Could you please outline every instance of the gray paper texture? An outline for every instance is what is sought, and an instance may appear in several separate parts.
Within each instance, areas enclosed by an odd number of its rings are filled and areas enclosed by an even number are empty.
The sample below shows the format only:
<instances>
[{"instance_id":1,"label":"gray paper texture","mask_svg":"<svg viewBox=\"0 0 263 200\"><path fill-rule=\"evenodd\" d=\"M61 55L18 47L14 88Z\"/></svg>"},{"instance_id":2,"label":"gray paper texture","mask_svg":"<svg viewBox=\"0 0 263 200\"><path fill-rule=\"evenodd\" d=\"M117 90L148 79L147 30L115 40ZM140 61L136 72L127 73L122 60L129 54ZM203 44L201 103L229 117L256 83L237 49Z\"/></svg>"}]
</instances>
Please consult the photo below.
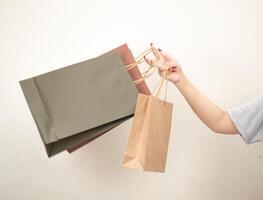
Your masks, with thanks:
<instances>
[{"instance_id":1,"label":"gray paper texture","mask_svg":"<svg viewBox=\"0 0 263 200\"><path fill-rule=\"evenodd\" d=\"M81 142L81 134L89 130L94 137L100 133L112 128L116 122L125 121L134 114L135 106L138 92L120 57L117 53L110 52L101 56L47 73L21 81L20 84L42 139L46 146L46 149L49 156L56 154Z\"/></svg>"}]
</instances>

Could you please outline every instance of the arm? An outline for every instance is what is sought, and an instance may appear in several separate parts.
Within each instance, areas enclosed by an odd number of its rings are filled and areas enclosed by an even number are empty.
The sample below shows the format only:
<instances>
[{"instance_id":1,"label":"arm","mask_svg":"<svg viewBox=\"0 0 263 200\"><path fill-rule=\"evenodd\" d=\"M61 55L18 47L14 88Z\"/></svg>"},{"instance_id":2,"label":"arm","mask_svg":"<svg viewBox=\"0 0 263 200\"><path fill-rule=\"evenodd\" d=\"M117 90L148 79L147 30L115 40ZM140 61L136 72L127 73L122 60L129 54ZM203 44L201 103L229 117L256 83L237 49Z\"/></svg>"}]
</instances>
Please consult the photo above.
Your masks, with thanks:
<instances>
[{"instance_id":1,"label":"arm","mask_svg":"<svg viewBox=\"0 0 263 200\"><path fill-rule=\"evenodd\" d=\"M158 53L161 59L157 62L160 62L156 65L158 66L160 75L163 72L168 70L168 75L166 76L167 80L175 84L192 109L202 122L209 128L216 133L229 134L238 134L239 132L230 118L227 112L223 110L218 106L198 91L191 83L184 74L180 66L176 61L176 60L171 57L167 54L166 54L160 49L156 49L156 53Z\"/></svg>"},{"instance_id":2,"label":"arm","mask_svg":"<svg viewBox=\"0 0 263 200\"><path fill-rule=\"evenodd\" d=\"M180 79L180 81L174 83L177 87L188 103L192 109L202 122L209 128L216 133L229 134L238 134L239 132L230 118L227 112L223 110L218 106L197 90L186 77L183 73L184 72L181 72Z\"/></svg>"}]
</instances>

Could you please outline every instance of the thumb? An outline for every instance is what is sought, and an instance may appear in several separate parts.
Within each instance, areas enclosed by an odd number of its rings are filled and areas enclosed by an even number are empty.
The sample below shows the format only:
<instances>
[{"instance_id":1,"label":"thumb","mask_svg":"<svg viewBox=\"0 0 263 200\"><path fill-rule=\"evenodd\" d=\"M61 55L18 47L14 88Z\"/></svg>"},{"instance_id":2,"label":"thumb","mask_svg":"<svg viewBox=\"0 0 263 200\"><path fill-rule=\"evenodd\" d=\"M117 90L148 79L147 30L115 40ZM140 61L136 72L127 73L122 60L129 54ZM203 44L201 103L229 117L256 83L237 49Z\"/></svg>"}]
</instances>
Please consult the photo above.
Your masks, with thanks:
<instances>
[{"instance_id":1,"label":"thumb","mask_svg":"<svg viewBox=\"0 0 263 200\"><path fill-rule=\"evenodd\" d=\"M164 71L171 71L171 69L173 69L178 66L175 65L175 63L169 62L168 63L160 65L157 65L157 66L159 70L159 71L163 72Z\"/></svg>"},{"instance_id":2,"label":"thumb","mask_svg":"<svg viewBox=\"0 0 263 200\"><path fill-rule=\"evenodd\" d=\"M169 66L161 65L159 66L157 66L159 71L161 72L169 70L170 67Z\"/></svg>"}]
</instances>

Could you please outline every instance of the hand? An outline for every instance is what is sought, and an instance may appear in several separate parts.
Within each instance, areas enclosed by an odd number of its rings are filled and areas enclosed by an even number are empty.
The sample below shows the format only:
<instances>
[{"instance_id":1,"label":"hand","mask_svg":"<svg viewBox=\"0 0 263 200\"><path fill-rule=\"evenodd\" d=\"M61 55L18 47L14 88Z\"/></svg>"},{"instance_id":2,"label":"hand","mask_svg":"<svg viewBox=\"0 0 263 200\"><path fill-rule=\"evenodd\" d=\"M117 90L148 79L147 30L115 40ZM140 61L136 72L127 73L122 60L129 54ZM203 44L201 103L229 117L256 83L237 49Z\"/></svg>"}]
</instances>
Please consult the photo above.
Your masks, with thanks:
<instances>
[{"instance_id":1,"label":"hand","mask_svg":"<svg viewBox=\"0 0 263 200\"><path fill-rule=\"evenodd\" d=\"M182 69L178 62L172 57L169 55L165 53L160 49L158 49L154 48L153 54L154 52L155 56L159 58L158 63L157 61L156 65L158 68L159 75L166 78L169 81L177 85L181 80L183 76ZM148 58L146 58L146 62L152 64L153 61Z\"/></svg>"}]
</instances>

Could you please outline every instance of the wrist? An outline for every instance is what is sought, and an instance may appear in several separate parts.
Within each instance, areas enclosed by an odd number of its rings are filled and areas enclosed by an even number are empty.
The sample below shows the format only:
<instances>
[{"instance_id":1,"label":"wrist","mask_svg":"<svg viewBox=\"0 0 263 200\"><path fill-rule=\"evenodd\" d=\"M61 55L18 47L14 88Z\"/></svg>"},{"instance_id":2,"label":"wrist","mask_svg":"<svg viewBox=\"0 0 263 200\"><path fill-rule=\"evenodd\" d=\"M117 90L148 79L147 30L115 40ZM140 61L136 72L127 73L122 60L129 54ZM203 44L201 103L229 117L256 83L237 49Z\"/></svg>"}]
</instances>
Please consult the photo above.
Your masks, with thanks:
<instances>
[{"instance_id":1,"label":"wrist","mask_svg":"<svg viewBox=\"0 0 263 200\"><path fill-rule=\"evenodd\" d=\"M187 86L187 85L189 82L187 78L183 72L181 72L180 79L179 81L175 82L172 83L179 89L179 90L186 86Z\"/></svg>"}]
</instances>

